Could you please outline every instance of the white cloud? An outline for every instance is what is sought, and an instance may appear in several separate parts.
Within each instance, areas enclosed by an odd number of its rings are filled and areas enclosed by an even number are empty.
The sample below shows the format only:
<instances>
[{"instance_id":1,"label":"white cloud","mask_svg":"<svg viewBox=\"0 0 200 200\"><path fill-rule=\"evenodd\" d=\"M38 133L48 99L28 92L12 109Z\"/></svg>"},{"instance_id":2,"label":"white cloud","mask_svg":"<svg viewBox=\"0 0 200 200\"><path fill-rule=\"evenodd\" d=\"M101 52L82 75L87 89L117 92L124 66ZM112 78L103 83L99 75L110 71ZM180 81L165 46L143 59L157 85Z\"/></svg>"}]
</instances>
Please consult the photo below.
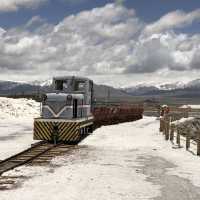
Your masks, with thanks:
<instances>
[{"instance_id":1,"label":"white cloud","mask_svg":"<svg viewBox=\"0 0 200 200\"><path fill-rule=\"evenodd\" d=\"M192 68L200 70L200 51L198 50L197 52L196 50L192 58L191 62L191 66Z\"/></svg>"},{"instance_id":2,"label":"white cloud","mask_svg":"<svg viewBox=\"0 0 200 200\"><path fill-rule=\"evenodd\" d=\"M0 27L0 38L6 31L2 28Z\"/></svg>"},{"instance_id":3,"label":"white cloud","mask_svg":"<svg viewBox=\"0 0 200 200\"><path fill-rule=\"evenodd\" d=\"M1 0L0 3L0 12L5 12L16 11L20 8L35 8L41 4L49 0Z\"/></svg>"},{"instance_id":4,"label":"white cloud","mask_svg":"<svg viewBox=\"0 0 200 200\"><path fill-rule=\"evenodd\" d=\"M118 81L118 77L126 76L128 77L132 76L136 77L149 76L153 78L155 76L164 76L162 72L166 71L174 72L179 71L178 73L186 71L198 70L200 43L200 34L195 34L191 35L174 33L172 29L158 33L144 34L144 30L146 31L149 25L144 23L135 13L134 9L130 9L114 4L109 4L101 8L96 8L89 11L80 12L79 14L68 16L56 25L47 24L45 20L37 16L33 18L23 27L3 31L0 35L0 63L1 77L6 74L12 74L16 72L22 72L30 78L68 74L76 74L89 76L101 80L105 81L107 77L113 77L112 81Z\"/></svg>"},{"instance_id":5,"label":"white cloud","mask_svg":"<svg viewBox=\"0 0 200 200\"><path fill-rule=\"evenodd\" d=\"M28 28L36 25L36 26L40 25L47 22L46 21L46 20L42 18L39 16L34 16L26 23L25 27Z\"/></svg>"},{"instance_id":6,"label":"white cloud","mask_svg":"<svg viewBox=\"0 0 200 200\"><path fill-rule=\"evenodd\" d=\"M147 25L144 32L147 34L159 33L163 31L169 30L175 28L179 28L192 24L192 22L196 20L200 21L200 9L197 9L191 12L187 13L186 13L182 11L178 10L171 12L163 16L157 21L151 24Z\"/></svg>"}]
</instances>

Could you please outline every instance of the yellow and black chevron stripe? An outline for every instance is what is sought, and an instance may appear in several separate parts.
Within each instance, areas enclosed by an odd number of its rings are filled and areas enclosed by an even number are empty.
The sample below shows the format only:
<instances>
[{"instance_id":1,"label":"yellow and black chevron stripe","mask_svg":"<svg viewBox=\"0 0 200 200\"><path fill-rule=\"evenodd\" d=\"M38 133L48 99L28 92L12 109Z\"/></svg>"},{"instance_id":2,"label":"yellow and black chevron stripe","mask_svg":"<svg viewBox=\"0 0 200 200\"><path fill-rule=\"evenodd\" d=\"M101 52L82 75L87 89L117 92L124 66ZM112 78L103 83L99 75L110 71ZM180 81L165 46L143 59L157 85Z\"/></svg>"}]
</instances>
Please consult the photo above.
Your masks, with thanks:
<instances>
[{"instance_id":1,"label":"yellow and black chevron stripe","mask_svg":"<svg viewBox=\"0 0 200 200\"><path fill-rule=\"evenodd\" d=\"M92 125L94 123L92 122L87 120L82 122L63 122L45 121L35 120L34 123L34 140L43 140L52 141L52 135L54 130L54 126L57 126L58 128L58 134L57 139L58 141L69 142L76 142L80 140L82 136L81 137L80 130L81 128Z\"/></svg>"}]
</instances>

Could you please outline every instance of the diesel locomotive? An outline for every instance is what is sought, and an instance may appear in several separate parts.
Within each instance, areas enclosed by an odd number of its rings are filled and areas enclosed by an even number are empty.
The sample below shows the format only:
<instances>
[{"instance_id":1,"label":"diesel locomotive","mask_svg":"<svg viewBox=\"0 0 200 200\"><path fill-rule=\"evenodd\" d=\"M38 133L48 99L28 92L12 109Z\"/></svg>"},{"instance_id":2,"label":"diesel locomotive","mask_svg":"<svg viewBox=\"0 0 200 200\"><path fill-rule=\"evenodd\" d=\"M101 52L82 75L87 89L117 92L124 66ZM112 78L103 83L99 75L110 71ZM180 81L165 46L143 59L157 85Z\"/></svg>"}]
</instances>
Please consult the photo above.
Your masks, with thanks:
<instances>
[{"instance_id":1,"label":"diesel locomotive","mask_svg":"<svg viewBox=\"0 0 200 200\"><path fill-rule=\"evenodd\" d=\"M72 76L68 76L64 77L57 77L53 78L53 84L52 82L53 89L53 93L46 93L43 97L41 105L41 114L40 118L34 118L34 140L43 140L50 141L55 143L59 142L72 143L77 143L87 135L93 132L93 128L94 118L92 114L93 106L93 81L87 78L78 77Z\"/></svg>"}]
</instances>

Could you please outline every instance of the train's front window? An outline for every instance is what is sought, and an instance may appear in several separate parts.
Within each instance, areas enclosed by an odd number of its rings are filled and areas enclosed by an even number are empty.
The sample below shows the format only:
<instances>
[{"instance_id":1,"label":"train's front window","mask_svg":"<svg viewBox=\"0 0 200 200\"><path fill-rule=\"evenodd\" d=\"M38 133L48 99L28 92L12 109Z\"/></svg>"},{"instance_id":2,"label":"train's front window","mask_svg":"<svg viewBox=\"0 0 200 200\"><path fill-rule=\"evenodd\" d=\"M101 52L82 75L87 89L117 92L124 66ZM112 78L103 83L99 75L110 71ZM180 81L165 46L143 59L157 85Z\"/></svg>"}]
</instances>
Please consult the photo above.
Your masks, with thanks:
<instances>
[{"instance_id":1,"label":"train's front window","mask_svg":"<svg viewBox=\"0 0 200 200\"><path fill-rule=\"evenodd\" d=\"M61 80L56 80L55 83L55 89L58 90L63 90L63 81Z\"/></svg>"},{"instance_id":2,"label":"train's front window","mask_svg":"<svg viewBox=\"0 0 200 200\"><path fill-rule=\"evenodd\" d=\"M69 89L71 85L71 80L64 80L63 83L63 88L65 89Z\"/></svg>"},{"instance_id":3,"label":"train's front window","mask_svg":"<svg viewBox=\"0 0 200 200\"><path fill-rule=\"evenodd\" d=\"M68 89L69 87L69 83L71 83L67 80L56 80L55 85L55 89L57 90L61 90L62 91L64 89Z\"/></svg>"},{"instance_id":4,"label":"train's front window","mask_svg":"<svg viewBox=\"0 0 200 200\"><path fill-rule=\"evenodd\" d=\"M84 91L85 89L85 82L81 81L76 81L75 84L75 91Z\"/></svg>"}]
</instances>

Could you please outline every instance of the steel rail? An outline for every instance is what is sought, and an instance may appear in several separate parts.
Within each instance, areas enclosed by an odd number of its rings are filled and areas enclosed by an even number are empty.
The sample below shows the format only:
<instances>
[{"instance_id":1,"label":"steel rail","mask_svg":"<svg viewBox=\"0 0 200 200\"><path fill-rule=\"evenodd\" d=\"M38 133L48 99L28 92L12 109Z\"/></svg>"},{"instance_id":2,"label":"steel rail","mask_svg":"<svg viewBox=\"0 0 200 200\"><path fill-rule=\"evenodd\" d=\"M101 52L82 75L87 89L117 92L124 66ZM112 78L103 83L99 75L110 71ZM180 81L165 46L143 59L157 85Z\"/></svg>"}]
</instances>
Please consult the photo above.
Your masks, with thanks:
<instances>
[{"instance_id":1,"label":"steel rail","mask_svg":"<svg viewBox=\"0 0 200 200\"><path fill-rule=\"evenodd\" d=\"M30 153L35 151L38 147L42 147L49 144L48 142L41 142L37 143L33 146L27 149L4 160L0 162L0 175L1 175L6 172L28 163L39 157L54 148L59 146L60 145L64 143L53 144L50 147L46 146L47 148L39 150L39 152L38 153L34 155L30 155L30 157L27 157L27 159L20 161L19 160L20 156L24 158L23 156L27 153ZM15 163L15 158L17 161L17 163ZM8 164L8 166L5 165ZM10 165L12 166L9 166Z\"/></svg>"}]
</instances>

